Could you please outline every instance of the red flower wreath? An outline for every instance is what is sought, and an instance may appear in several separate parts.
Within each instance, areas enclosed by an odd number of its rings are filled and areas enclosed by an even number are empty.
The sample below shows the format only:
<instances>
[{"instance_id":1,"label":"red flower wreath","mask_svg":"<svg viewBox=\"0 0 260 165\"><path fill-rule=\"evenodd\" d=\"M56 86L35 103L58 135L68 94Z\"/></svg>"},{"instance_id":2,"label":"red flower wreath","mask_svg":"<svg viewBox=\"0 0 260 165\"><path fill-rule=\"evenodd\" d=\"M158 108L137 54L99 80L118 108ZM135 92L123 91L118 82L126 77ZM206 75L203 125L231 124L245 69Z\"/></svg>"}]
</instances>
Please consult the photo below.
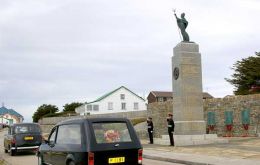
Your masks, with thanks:
<instances>
[{"instance_id":1,"label":"red flower wreath","mask_svg":"<svg viewBox=\"0 0 260 165\"><path fill-rule=\"evenodd\" d=\"M243 124L244 129L247 130L248 130L249 126L249 124Z\"/></svg>"},{"instance_id":2,"label":"red flower wreath","mask_svg":"<svg viewBox=\"0 0 260 165\"><path fill-rule=\"evenodd\" d=\"M232 130L232 124L228 124L230 125L226 125L227 130L230 131Z\"/></svg>"},{"instance_id":3,"label":"red flower wreath","mask_svg":"<svg viewBox=\"0 0 260 165\"><path fill-rule=\"evenodd\" d=\"M104 135L106 142L111 143L116 142L120 140L120 136L118 131L112 130L107 130L104 134Z\"/></svg>"}]
</instances>

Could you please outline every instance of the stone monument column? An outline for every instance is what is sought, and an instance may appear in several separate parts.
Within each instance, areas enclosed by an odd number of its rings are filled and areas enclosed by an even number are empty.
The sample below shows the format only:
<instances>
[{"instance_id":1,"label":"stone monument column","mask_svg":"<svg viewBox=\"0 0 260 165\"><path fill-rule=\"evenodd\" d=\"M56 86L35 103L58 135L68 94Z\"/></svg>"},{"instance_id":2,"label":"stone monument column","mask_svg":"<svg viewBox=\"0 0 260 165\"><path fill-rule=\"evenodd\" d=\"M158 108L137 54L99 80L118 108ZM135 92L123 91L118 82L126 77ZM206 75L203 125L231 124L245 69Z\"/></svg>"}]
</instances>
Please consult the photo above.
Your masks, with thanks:
<instances>
[{"instance_id":1,"label":"stone monument column","mask_svg":"<svg viewBox=\"0 0 260 165\"><path fill-rule=\"evenodd\" d=\"M199 52L199 48L198 44L191 42L180 42L174 49L174 54L172 58L173 90L173 118L175 122L175 135L200 135L206 133L206 125L204 120L202 88L202 78L201 59L201 55Z\"/></svg>"}]
</instances>

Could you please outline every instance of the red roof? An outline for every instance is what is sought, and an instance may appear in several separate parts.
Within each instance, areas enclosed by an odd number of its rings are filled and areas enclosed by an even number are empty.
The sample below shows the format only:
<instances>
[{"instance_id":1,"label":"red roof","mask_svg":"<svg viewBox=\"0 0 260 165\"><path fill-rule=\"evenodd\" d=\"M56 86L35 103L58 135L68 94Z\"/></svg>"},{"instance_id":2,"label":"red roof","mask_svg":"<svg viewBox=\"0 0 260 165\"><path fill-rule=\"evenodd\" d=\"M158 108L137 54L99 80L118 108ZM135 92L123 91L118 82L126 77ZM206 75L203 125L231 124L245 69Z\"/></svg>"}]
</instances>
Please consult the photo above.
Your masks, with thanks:
<instances>
[{"instance_id":1,"label":"red roof","mask_svg":"<svg viewBox=\"0 0 260 165\"><path fill-rule=\"evenodd\" d=\"M152 94L156 97L172 97L172 92L162 91L151 91Z\"/></svg>"}]
</instances>

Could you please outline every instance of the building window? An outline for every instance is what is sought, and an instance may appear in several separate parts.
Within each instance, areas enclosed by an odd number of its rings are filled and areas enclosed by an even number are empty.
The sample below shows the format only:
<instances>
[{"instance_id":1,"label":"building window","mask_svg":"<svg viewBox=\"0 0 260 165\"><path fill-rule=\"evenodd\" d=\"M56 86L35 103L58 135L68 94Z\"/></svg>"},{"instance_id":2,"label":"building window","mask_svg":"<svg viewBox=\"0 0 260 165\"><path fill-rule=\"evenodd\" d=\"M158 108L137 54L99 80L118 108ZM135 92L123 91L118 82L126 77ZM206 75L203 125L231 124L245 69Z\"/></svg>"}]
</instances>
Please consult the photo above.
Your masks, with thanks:
<instances>
[{"instance_id":1,"label":"building window","mask_svg":"<svg viewBox=\"0 0 260 165\"><path fill-rule=\"evenodd\" d=\"M93 110L95 111L99 111L99 105L93 105Z\"/></svg>"},{"instance_id":2,"label":"building window","mask_svg":"<svg viewBox=\"0 0 260 165\"><path fill-rule=\"evenodd\" d=\"M138 110L139 108L138 102L135 102L134 105L134 110Z\"/></svg>"},{"instance_id":3,"label":"building window","mask_svg":"<svg viewBox=\"0 0 260 165\"><path fill-rule=\"evenodd\" d=\"M90 112L86 112L85 111L84 116L89 116L90 114Z\"/></svg>"},{"instance_id":4,"label":"building window","mask_svg":"<svg viewBox=\"0 0 260 165\"><path fill-rule=\"evenodd\" d=\"M108 102L108 110L113 110L113 102Z\"/></svg>"},{"instance_id":5,"label":"building window","mask_svg":"<svg viewBox=\"0 0 260 165\"><path fill-rule=\"evenodd\" d=\"M120 94L120 96L121 100L125 100L125 94Z\"/></svg>"},{"instance_id":6,"label":"building window","mask_svg":"<svg viewBox=\"0 0 260 165\"><path fill-rule=\"evenodd\" d=\"M162 97L158 97L158 102L163 102L163 98Z\"/></svg>"},{"instance_id":7,"label":"building window","mask_svg":"<svg viewBox=\"0 0 260 165\"><path fill-rule=\"evenodd\" d=\"M92 105L87 105L87 111L92 111Z\"/></svg>"},{"instance_id":8,"label":"building window","mask_svg":"<svg viewBox=\"0 0 260 165\"><path fill-rule=\"evenodd\" d=\"M126 110L126 103L121 103L121 108L122 110Z\"/></svg>"}]
</instances>

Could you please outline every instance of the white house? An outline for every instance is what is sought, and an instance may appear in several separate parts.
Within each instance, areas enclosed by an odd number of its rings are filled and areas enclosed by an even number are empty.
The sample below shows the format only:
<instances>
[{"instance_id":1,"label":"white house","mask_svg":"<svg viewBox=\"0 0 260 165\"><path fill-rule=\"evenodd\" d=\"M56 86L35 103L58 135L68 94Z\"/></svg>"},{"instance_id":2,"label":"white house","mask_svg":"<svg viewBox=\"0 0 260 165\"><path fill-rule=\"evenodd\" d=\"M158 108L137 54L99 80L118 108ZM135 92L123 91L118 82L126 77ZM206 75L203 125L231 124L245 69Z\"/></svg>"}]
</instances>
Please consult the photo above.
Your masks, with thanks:
<instances>
[{"instance_id":1,"label":"white house","mask_svg":"<svg viewBox=\"0 0 260 165\"><path fill-rule=\"evenodd\" d=\"M101 114L111 113L124 112L134 111L147 110L146 104L144 99L136 94L125 87L123 86L122 86L102 96L94 101L90 102L88 102L80 106L75 109L75 112L80 114L80 115Z\"/></svg>"}]
</instances>

